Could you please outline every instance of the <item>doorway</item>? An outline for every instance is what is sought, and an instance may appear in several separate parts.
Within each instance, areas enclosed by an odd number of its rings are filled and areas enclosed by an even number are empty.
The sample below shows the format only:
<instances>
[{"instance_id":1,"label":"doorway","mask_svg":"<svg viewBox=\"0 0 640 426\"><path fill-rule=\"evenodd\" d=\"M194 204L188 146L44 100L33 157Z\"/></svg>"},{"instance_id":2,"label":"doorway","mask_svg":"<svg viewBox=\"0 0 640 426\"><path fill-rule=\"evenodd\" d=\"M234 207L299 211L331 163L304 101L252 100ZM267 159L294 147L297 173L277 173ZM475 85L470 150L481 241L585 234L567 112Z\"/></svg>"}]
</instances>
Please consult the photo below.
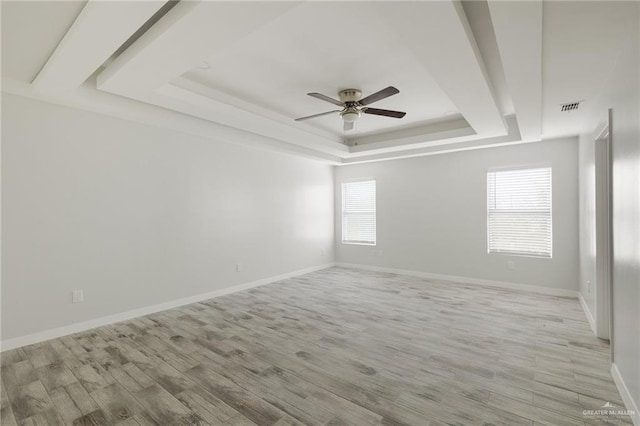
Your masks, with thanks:
<instances>
[{"instance_id":1,"label":"doorway","mask_svg":"<svg viewBox=\"0 0 640 426\"><path fill-rule=\"evenodd\" d=\"M612 271L612 227L611 216L612 212L611 187L611 174L612 168L610 119L611 113L610 110L606 126L596 135L595 142L595 193L596 215L596 283L595 293L596 309L596 335L600 338L612 341L612 302L613 298Z\"/></svg>"}]
</instances>

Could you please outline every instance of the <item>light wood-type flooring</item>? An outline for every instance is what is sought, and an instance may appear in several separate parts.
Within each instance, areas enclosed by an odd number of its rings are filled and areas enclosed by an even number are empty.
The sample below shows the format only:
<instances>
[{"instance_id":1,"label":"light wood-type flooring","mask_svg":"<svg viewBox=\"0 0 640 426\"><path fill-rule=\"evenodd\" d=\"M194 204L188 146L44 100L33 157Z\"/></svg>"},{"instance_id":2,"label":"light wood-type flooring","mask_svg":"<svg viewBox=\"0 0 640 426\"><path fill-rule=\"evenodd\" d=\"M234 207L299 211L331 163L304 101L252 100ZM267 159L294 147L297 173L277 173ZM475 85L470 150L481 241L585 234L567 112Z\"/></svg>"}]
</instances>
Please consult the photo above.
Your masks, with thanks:
<instances>
[{"instance_id":1,"label":"light wood-type flooring","mask_svg":"<svg viewBox=\"0 0 640 426\"><path fill-rule=\"evenodd\" d=\"M609 344L594 338L577 300L376 272L334 267L261 287L2 353L2 425L267 425L563 425L605 424L602 419L583 416L584 409L599 409L607 402L625 408L609 373Z\"/></svg>"}]
</instances>

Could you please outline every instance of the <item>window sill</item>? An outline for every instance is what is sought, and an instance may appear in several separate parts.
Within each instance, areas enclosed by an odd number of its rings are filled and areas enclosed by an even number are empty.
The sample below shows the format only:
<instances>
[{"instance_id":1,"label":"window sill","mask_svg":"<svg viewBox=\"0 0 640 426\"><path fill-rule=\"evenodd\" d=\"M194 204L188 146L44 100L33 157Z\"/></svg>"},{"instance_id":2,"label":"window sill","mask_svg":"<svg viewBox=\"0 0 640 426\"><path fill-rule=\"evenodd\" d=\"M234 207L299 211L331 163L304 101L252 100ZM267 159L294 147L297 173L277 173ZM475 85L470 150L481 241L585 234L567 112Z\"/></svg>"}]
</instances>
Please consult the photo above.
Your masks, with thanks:
<instances>
[{"instance_id":1,"label":"window sill","mask_svg":"<svg viewBox=\"0 0 640 426\"><path fill-rule=\"evenodd\" d=\"M541 259L547 259L551 260L552 256L548 255L525 253L502 252L488 252L489 255L500 255L518 257L523 257Z\"/></svg>"},{"instance_id":2,"label":"window sill","mask_svg":"<svg viewBox=\"0 0 640 426\"><path fill-rule=\"evenodd\" d=\"M343 241L340 243L348 245L355 245L372 246L376 246L376 243L355 242L346 241Z\"/></svg>"}]
</instances>

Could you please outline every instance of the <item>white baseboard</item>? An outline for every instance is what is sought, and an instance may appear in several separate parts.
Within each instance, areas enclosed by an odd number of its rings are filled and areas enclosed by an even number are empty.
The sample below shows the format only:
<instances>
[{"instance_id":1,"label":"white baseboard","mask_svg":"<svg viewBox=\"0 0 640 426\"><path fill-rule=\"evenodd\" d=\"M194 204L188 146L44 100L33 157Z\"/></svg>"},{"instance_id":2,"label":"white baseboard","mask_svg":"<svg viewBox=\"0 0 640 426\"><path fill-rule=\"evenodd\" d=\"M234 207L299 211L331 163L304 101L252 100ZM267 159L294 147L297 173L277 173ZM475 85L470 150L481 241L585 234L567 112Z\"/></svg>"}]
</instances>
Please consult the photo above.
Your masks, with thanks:
<instances>
[{"instance_id":1,"label":"white baseboard","mask_svg":"<svg viewBox=\"0 0 640 426\"><path fill-rule=\"evenodd\" d=\"M389 268L366 265L337 262L335 266L376 271L381 272L393 273L430 279L448 281L466 284L471 284L508 289L532 292L540 294L574 298L578 298L578 292L573 290L560 289L531 285L507 282L447 275L430 273L418 271Z\"/></svg>"},{"instance_id":2,"label":"white baseboard","mask_svg":"<svg viewBox=\"0 0 640 426\"><path fill-rule=\"evenodd\" d=\"M213 291L132 310L90 320L76 323L6 340L0 342L0 351L10 350L24 346L89 330L95 328L143 316L162 311L245 290L279 281L293 277L335 266L335 262L329 263L283 274L245 283L228 287Z\"/></svg>"},{"instance_id":3,"label":"white baseboard","mask_svg":"<svg viewBox=\"0 0 640 426\"><path fill-rule=\"evenodd\" d=\"M594 334L597 338L597 332L596 323L594 318L588 306L588 305L583 297L582 292L577 295L581 305L590 326Z\"/></svg>"},{"instance_id":4,"label":"white baseboard","mask_svg":"<svg viewBox=\"0 0 640 426\"><path fill-rule=\"evenodd\" d=\"M611 374L618 390L627 409L633 411L632 419L634 426L640 426L640 411L638 410L638 406L634 400L621 375L615 363L612 363L611 368Z\"/></svg>"}]
</instances>

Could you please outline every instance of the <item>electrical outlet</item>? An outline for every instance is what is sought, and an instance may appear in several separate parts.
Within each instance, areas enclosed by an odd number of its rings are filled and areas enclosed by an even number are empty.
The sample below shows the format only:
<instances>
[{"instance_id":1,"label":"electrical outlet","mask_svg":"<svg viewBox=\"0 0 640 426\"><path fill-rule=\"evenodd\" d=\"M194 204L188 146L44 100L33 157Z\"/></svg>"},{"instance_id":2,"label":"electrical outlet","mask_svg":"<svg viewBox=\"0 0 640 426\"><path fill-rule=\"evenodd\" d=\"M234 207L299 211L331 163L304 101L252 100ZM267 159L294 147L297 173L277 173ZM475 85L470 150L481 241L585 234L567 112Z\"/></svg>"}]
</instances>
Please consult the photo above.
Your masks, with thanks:
<instances>
[{"instance_id":1,"label":"electrical outlet","mask_svg":"<svg viewBox=\"0 0 640 426\"><path fill-rule=\"evenodd\" d=\"M383 255L383 250L378 250L377 253L378 257L382 257Z\"/></svg>"},{"instance_id":2,"label":"electrical outlet","mask_svg":"<svg viewBox=\"0 0 640 426\"><path fill-rule=\"evenodd\" d=\"M320 251L321 256L324 256L325 254L325 249L321 249L321 253Z\"/></svg>"},{"instance_id":3,"label":"electrical outlet","mask_svg":"<svg viewBox=\"0 0 640 426\"><path fill-rule=\"evenodd\" d=\"M507 270L515 270L515 265L513 261L508 261L507 264Z\"/></svg>"},{"instance_id":4,"label":"electrical outlet","mask_svg":"<svg viewBox=\"0 0 640 426\"><path fill-rule=\"evenodd\" d=\"M74 290L72 293L72 303L82 303L84 300L83 294L83 290Z\"/></svg>"},{"instance_id":5,"label":"electrical outlet","mask_svg":"<svg viewBox=\"0 0 640 426\"><path fill-rule=\"evenodd\" d=\"M591 293L592 289L591 291L591 281L588 280L587 283L587 289L588 293Z\"/></svg>"},{"instance_id":6,"label":"electrical outlet","mask_svg":"<svg viewBox=\"0 0 640 426\"><path fill-rule=\"evenodd\" d=\"M242 265L241 263L237 263L236 266L236 272L241 272L242 270Z\"/></svg>"}]
</instances>

